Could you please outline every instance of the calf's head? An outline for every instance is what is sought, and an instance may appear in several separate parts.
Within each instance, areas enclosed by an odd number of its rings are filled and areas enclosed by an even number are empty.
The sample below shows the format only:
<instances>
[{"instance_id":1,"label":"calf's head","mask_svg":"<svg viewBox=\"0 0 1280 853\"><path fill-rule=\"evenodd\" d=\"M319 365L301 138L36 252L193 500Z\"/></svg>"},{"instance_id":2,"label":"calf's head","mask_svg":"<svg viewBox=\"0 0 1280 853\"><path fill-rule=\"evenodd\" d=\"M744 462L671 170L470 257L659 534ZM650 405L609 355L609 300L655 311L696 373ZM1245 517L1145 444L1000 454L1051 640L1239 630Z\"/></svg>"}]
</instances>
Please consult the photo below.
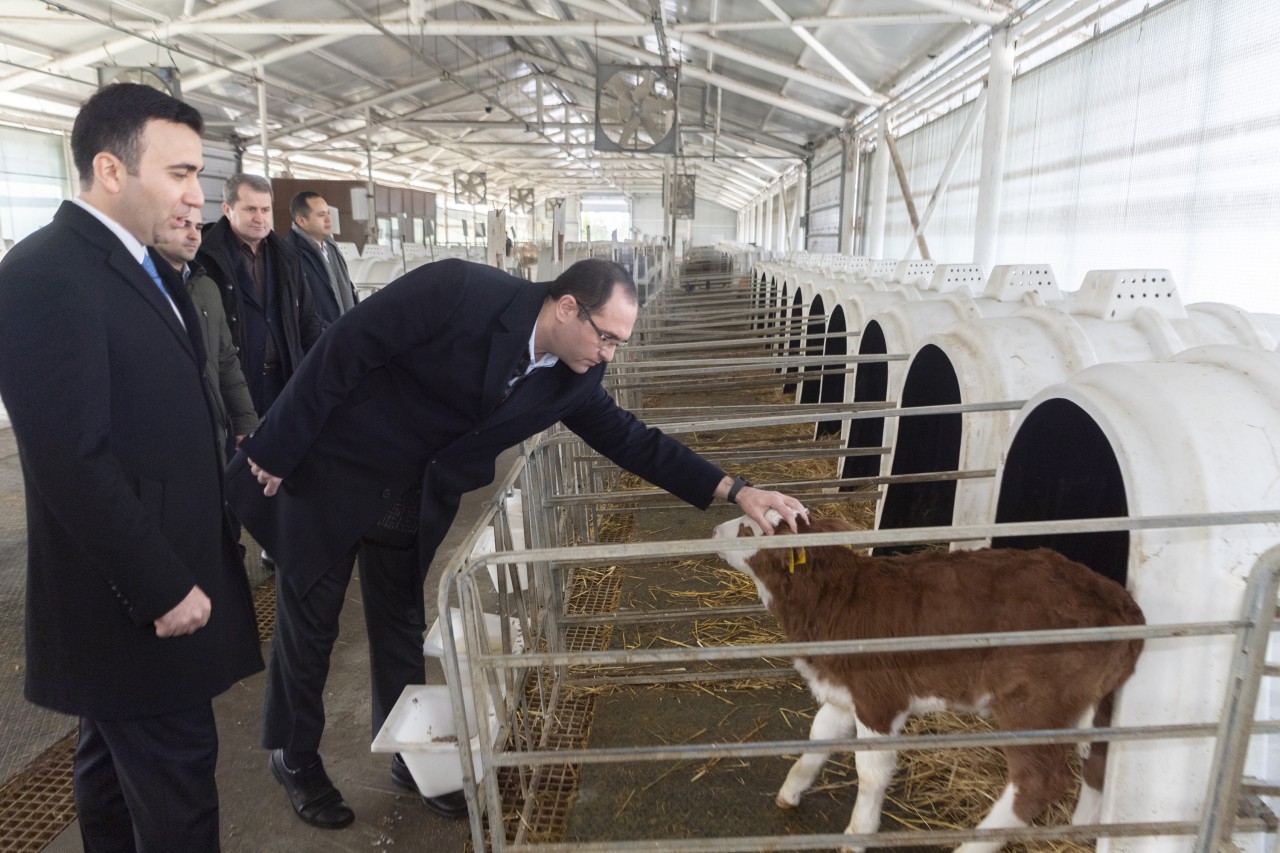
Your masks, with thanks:
<instances>
[{"instance_id":1,"label":"calf's head","mask_svg":"<svg viewBox=\"0 0 1280 853\"><path fill-rule=\"evenodd\" d=\"M808 563L815 555L815 549L784 547L769 547L771 540L765 537L761 526L746 515L715 526L712 536L717 539L737 539L751 537L761 537L758 548L721 550L718 554L729 566L750 576L755 583L762 602L768 607L772 597L768 590L768 581L781 573L791 574ZM796 517L797 532L801 534L849 530L854 529L841 519L811 519L802 514ZM788 532L777 511L769 510L767 518L777 529L780 525L783 532Z\"/></svg>"}]
</instances>

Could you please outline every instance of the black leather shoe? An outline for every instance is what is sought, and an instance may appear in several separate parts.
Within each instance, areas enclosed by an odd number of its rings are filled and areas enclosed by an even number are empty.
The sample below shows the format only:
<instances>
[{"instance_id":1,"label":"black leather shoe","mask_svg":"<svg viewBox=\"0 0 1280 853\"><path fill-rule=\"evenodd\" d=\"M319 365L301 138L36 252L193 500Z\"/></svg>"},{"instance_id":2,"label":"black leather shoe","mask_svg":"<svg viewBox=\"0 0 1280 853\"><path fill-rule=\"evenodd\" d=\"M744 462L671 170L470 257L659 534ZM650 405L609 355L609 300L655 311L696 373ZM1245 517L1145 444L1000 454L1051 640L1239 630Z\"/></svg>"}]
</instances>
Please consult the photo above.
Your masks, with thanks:
<instances>
[{"instance_id":1,"label":"black leather shoe","mask_svg":"<svg viewBox=\"0 0 1280 853\"><path fill-rule=\"evenodd\" d=\"M260 563L263 570L267 572L275 572L276 568L275 560L264 550L260 553Z\"/></svg>"},{"instance_id":2,"label":"black leather shoe","mask_svg":"<svg viewBox=\"0 0 1280 853\"><path fill-rule=\"evenodd\" d=\"M410 770L400 754L393 754L391 769L391 776L393 784L401 788L409 790L416 791L417 787Z\"/></svg>"},{"instance_id":3,"label":"black leather shoe","mask_svg":"<svg viewBox=\"0 0 1280 853\"><path fill-rule=\"evenodd\" d=\"M425 806L432 811L444 817L453 819L465 817L468 813L468 809L465 795L462 789L433 797L422 796L422 800Z\"/></svg>"},{"instance_id":4,"label":"black leather shoe","mask_svg":"<svg viewBox=\"0 0 1280 853\"><path fill-rule=\"evenodd\" d=\"M432 797L419 794L425 806L439 815L450 818L466 817L468 810L464 791L459 790ZM395 754L392 761L391 776L394 785L417 793L418 789L410 771L400 754Z\"/></svg>"},{"instance_id":5,"label":"black leather shoe","mask_svg":"<svg viewBox=\"0 0 1280 853\"><path fill-rule=\"evenodd\" d=\"M290 770L285 763L282 750L278 749L271 752L269 763L274 778L285 787L292 807L301 819L310 825L326 829L339 829L352 824L355 816L327 775L320 760L309 766L298 770Z\"/></svg>"}]
</instances>

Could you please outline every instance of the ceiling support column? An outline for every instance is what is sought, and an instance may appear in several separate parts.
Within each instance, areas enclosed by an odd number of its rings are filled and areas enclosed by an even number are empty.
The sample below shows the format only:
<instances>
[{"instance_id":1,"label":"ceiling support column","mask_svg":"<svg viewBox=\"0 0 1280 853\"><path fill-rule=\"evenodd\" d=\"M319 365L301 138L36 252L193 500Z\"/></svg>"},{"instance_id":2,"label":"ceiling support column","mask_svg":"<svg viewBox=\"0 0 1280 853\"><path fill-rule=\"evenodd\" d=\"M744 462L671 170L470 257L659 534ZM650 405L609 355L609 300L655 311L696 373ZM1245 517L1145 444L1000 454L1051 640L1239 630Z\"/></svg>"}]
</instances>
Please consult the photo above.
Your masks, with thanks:
<instances>
[{"instance_id":1,"label":"ceiling support column","mask_svg":"<svg viewBox=\"0 0 1280 853\"><path fill-rule=\"evenodd\" d=\"M267 95L265 77L265 67L259 63L256 70L258 79L257 84L258 105L260 130L260 143L262 150L263 177L270 179L271 174L270 167L269 142Z\"/></svg>"},{"instance_id":2,"label":"ceiling support column","mask_svg":"<svg viewBox=\"0 0 1280 853\"><path fill-rule=\"evenodd\" d=\"M774 241L773 216L773 194L768 194L764 201L764 242L766 247L772 252L776 252L777 247Z\"/></svg>"},{"instance_id":3,"label":"ceiling support column","mask_svg":"<svg viewBox=\"0 0 1280 853\"><path fill-rule=\"evenodd\" d=\"M984 274L991 272L997 256L1004 172L1007 144L1015 43L1011 32L1006 28L993 33L990 43L990 64L987 85L988 97L983 137L977 206L973 263L983 268Z\"/></svg>"},{"instance_id":4,"label":"ceiling support column","mask_svg":"<svg viewBox=\"0 0 1280 853\"><path fill-rule=\"evenodd\" d=\"M845 254L852 255L856 252L855 241L855 225L860 202L859 195L861 160L857 138L849 134L842 134L842 145L841 203L837 250Z\"/></svg>"},{"instance_id":5,"label":"ceiling support column","mask_svg":"<svg viewBox=\"0 0 1280 853\"><path fill-rule=\"evenodd\" d=\"M882 259L884 255L884 245L890 159L887 140L888 130L888 116L882 111L877 128L877 143L873 158L869 192L870 196L870 209L868 214L867 245L867 255L874 259Z\"/></svg>"}]
</instances>

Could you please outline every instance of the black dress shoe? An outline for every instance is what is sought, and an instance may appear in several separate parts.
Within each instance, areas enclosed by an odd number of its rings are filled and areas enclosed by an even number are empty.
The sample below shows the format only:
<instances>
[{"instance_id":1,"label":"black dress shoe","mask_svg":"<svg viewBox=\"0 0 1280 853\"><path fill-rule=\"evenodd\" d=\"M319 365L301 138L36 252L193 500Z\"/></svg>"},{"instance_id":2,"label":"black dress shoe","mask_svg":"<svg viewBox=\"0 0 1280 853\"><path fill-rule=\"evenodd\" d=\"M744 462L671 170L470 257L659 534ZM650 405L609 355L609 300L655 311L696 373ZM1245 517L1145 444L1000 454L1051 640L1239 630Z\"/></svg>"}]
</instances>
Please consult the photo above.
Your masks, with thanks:
<instances>
[{"instance_id":1,"label":"black dress shoe","mask_svg":"<svg viewBox=\"0 0 1280 853\"><path fill-rule=\"evenodd\" d=\"M467 815L468 809L464 792L460 790L432 797L420 794L411 773L400 754L394 754L392 761L391 777L394 785L418 793L426 807L439 815L450 818L459 818Z\"/></svg>"},{"instance_id":2,"label":"black dress shoe","mask_svg":"<svg viewBox=\"0 0 1280 853\"><path fill-rule=\"evenodd\" d=\"M465 817L468 813L468 808L464 792L459 790L432 797L422 795L422 801L427 808L440 815L447 818L458 818Z\"/></svg>"},{"instance_id":3,"label":"black dress shoe","mask_svg":"<svg viewBox=\"0 0 1280 853\"><path fill-rule=\"evenodd\" d=\"M274 778L285 787L292 807L301 819L310 825L326 829L339 829L352 824L355 816L325 772L322 762L318 759L310 766L296 770L288 769L281 749L271 751L269 763Z\"/></svg>"}]
</instances>

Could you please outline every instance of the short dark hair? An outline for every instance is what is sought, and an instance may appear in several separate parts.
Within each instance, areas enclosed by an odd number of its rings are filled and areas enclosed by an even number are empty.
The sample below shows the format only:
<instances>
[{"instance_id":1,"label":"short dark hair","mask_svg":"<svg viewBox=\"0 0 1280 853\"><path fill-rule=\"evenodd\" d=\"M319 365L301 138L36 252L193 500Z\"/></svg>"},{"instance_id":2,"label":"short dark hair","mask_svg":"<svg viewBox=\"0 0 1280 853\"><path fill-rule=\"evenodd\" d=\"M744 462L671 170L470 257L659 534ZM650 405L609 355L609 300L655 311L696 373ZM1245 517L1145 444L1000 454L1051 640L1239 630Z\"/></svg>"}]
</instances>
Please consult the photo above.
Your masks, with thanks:
<instances>
[{"instance_id":1,"label":"short dark hair","mask_svg":"<svg viewBox=\"0 0 1280 853\"><path fill-rule=\"evenodd\" d=\"M271 182L263 176L246 173L235 173L228 178L224 184L223 193L223 202L229 206L234 206L238 199L239 190L241 186L247 186L251 189L260 192L265 192L273 197L273 192Z\"/></svg>"},{"instance_id":2,"label":"short dark hair","mask_svg":"<svg viewBox=\"0 0 1280 853\"><path fill-rule=\"evenodd\" d=\"M291 201L290 206L290 213L291 221L296 221L297 217L301 216L305 217L309 216L311 212L310 203L311 199L319 198L324 199L320 193L308 190L304 190L296 194Z\"/></svg>"},{"instance_id":3,"label":"short dark hair","mask_svg":"<svg viewBox=\"0 0 1280 853\"><path fill-rule=\"evenodd\" d=\"M101 152L108 152L120 159L129 174L137 174L142 154L142 139L147 123L154 119L188 126L198 134L203 133L204 121L200 112L188 104L149 86L131 83L115 83L102 88L83 104L74 121L71 136L73 158L82 186L91 188L93 181L93 160Z\"/></svg>"},{"instance_id":4,"label":"short dark hair","mask_svg":"<svg viewBox=\"0 0 1280 853\"><path fill-rule=\"evenodd\" d=\"M585 259L574 263L552 282L549 289L549 298L556 301L565 295L571 295L589 313L597 313L612 296L616 284L632 302L638 302L638 295L635 283L626 269L617 263L601 259Z\"/></svg>"}]
</instances>

